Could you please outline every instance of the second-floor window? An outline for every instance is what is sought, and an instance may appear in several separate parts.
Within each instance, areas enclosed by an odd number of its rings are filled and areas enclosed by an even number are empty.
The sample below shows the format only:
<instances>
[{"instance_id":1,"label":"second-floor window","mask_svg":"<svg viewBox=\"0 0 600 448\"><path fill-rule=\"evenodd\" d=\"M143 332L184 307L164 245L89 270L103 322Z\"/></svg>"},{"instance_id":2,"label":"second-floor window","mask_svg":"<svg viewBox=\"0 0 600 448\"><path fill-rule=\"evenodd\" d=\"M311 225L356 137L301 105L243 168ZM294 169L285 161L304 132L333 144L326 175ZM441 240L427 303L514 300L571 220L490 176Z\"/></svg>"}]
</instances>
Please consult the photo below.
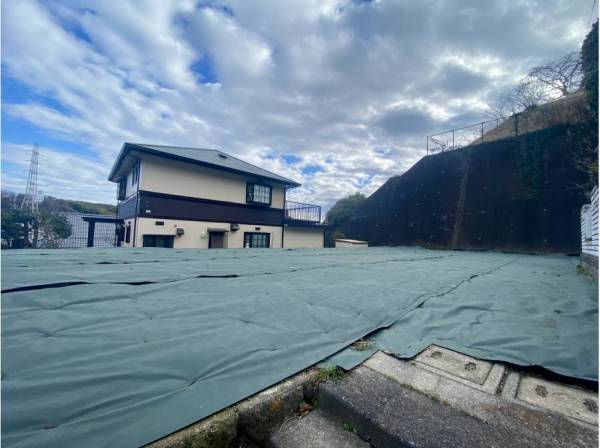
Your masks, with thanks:
<instances>
[{"instance_id":1,"label":"second-floor window","mask_svg":"<svg viewBox=\"0 0 600 448\"><path fill-rule=\"evenodd\" d=\"M122 178L119 182L117 192L117 199L119 200L123 200L126 198L127 182L127 178Z\"/></svg>"},{"instance_id":2,"label":"second-floor window","mask_svg":"<svg viewBox=\"0 0 600 448\"><path fill-rule=\"evenodd\" d=\"M246 201L250 203L260 204L265 205L271 205L271 186L251 183L247 183L247 194Z\"/></svg>"},{"instance_id":3,"label":"second-floor window","mask_svg":"<svg viewBox=\"0 0 600 448\"><path fill-rule=\"evenodd\" d=\"M140 162L136 163L132 170L131 184L132 186L137 184L139 177L139 163Z\"/></svg>"}]
</instances>

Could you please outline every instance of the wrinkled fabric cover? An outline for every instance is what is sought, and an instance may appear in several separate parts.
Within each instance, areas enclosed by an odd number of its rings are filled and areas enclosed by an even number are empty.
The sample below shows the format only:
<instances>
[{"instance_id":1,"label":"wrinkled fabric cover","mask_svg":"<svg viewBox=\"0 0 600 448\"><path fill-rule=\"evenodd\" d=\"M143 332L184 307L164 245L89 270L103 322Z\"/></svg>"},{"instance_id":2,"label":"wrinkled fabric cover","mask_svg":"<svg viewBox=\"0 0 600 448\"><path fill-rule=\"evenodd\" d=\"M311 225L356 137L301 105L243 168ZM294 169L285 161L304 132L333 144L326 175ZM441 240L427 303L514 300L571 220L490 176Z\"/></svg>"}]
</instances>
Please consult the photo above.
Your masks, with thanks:
<instances>
[{"instance_id":1,"label":"wrinkled fabric cover","mask_svg":"<svg viewBox=\"0 0 600 448\"><path fill-rule=\"evenodd\" d=\"M260 250L95 249L40 251L3 251L2 269L2 443L12 447L116 446L135 447L148 443L203 418L337 353L343 359L346 346L372 332L376 347L403 356L412 356L432 343L483 358L544 367L558 373L584 379L597 380L597 302L594 284L576 271L576 257L435 251L413 248L372 248L368 249Z\"/></svg>"}]
</instances>

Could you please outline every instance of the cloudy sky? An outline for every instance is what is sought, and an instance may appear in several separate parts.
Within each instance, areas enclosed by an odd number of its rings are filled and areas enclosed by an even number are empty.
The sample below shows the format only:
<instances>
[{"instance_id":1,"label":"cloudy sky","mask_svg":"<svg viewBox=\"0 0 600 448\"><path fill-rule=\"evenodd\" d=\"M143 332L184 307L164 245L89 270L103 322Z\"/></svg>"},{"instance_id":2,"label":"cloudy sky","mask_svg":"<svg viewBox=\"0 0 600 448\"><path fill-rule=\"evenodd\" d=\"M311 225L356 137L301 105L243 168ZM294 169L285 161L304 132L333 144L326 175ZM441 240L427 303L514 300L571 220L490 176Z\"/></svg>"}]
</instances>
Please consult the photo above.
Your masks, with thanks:
<instances>
[{"instance_id":1,"label":"cloudy sky","mask_svg":"<svg viewBox=\"0 0 600 448\"><path fill-rule=\"evenodd\" d=\"M592 0L473 0L449 1L423 0L358 2L348 0L250 1L84 0L62 1L9 0L2 2L2 188L23 192L32 142L40 144L39 186L44 193L60 197L115 203L115 186L105 179L123 141L216 148L303 183L303 187L292 193L293 199L330 206L336 199L358 191L369 195L391 176L402 173L424 154L427 134L484 120L488 104L526 73L529 68L578 49L595 13Z\"/></svg>"}]
</instances>

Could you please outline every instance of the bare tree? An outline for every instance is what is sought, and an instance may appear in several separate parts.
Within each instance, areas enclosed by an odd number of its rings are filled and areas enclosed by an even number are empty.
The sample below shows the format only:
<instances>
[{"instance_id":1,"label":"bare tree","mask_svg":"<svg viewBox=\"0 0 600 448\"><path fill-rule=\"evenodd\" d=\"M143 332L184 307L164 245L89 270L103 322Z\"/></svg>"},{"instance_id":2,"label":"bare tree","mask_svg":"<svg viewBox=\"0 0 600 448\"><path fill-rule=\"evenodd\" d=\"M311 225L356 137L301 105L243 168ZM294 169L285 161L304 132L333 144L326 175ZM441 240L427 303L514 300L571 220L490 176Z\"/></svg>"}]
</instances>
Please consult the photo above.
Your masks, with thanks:
<instances>
[{"instance_id":1,"label":"bare tree","mask_svg":"<svg viewBox=\"0 0 600 448\"><path fill-rule=\"evenodd\" d=\"M538 106L548 101L552 98L545 86L528 78L524 78L513 88L501 95L496 103L490 106L488 115L494 118L505 119L513 115Z\"/></svg>"},{"instance_id":2,"label":"bare tree","mask_svg":"<svg viewBox=\"0 0 600 448\"><path fill-rule=\"evenodd\" d=\"M572 52L558 60L543 66L536 67L531 70L528 75L531 81L539 83L553 91L560 93L560 96L565 96L575 91L580 88L582 82L583 76L581 56L579 52Z\"/></svg>"},{"instance_id":3,"label":"bare tree","mask_svg":"<svg viewBox=\"0 0 600 448\"><path fill-rule=\"evenodd\" d=\"M580 88L583 77L581 58L579 52L574 52L546 65L533 68L515 87L501 95L496 103L491 106L488 115L494 118L505 118L540 105L548 101L556 99L569 94Z\"/></svg>"}]
</instances>

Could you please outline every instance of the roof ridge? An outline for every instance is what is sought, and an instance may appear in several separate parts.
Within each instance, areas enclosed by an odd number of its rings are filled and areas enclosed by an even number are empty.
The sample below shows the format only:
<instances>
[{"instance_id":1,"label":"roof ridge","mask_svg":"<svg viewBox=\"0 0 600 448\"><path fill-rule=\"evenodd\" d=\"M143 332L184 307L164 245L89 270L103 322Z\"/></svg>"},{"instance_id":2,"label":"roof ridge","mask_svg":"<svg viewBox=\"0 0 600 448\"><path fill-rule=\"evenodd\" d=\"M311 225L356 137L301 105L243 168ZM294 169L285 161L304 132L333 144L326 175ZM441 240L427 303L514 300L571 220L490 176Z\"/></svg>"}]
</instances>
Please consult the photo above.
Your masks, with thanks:
<instances>
[{"instance_id":1,"label":"roof ridge","mask_svg":"<svg viewBox=\"0 0 600 448\"><path fill-rule=\"evenodd\" d=\"M220 152L220 150L212 148L205 148L186 146L165 145L159 144L138 143L130 142L126 142L126 144L134 145L139 146L151 146L167 148L189 149L197 150L210 151L215 151Z\"/></svg>"}]
</instances>

